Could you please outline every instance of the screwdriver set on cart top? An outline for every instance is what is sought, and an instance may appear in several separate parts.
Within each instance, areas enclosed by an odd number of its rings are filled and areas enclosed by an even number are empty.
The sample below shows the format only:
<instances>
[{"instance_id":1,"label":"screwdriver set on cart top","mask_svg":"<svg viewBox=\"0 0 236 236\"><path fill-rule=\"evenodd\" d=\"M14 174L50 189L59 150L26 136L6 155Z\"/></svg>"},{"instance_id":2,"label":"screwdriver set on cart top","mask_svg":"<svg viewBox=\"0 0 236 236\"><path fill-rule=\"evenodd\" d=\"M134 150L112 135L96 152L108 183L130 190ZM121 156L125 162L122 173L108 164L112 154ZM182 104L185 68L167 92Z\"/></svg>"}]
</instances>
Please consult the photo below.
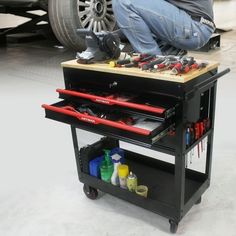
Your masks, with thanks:
<instances>
[{"instance_id":1,"label":"screwdriver set on cart top","mask_svg":"<svg viewBox=\"0 0 236 236\"><path fill-rule=\"evenodd\" d=\"M108 64L112 67L121 67L130 68L135 67L139 68L144 71L157 72L165 71L169 71L171 75L185 74L195 69L200 69L204 68L209 64L206 62L198 62L193 58L195 57L183 56L158 56L143 54L140 55L135 57L130 57L127 59L120 60L116 61L112 61Z\"/></svg>"}]
</instances>

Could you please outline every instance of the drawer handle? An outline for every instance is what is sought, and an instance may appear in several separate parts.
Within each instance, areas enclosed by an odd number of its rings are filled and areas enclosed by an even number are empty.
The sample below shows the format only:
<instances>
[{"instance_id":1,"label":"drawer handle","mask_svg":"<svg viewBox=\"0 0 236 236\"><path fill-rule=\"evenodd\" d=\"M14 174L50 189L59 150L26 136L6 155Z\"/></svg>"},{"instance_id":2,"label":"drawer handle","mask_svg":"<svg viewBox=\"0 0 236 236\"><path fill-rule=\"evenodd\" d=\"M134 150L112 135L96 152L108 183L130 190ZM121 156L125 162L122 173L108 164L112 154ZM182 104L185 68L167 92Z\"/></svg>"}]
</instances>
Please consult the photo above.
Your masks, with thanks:
<instances>
[{"instance_id":1,"label":"drawer handle","mask_svg":"<svg viewBox=\"0 0 236 236\"><path fill-rule=\"evenodd\" d=\"M113 105L114 103L111 99L107 99L103 97L83 93L70 90L59 89L55 90L60 94L63 94L73 96L79 97L83 98L88 99L94 102L108 105Z\"/></svg>"},{"instance_id":2,"label":"drawer handle","mask_svg":"<svg viewBox=\"0 0 236 236\"><path fill-rule=\"evenodd\" d=\"M160 107L153 107L151 106L138 104L130 102L125 102L112 99L105 98L100 96L90 95L92 94L87 94L70 90L58 89L56 91L61 94L62 94L79 97L91 100L92 101L97 103L109 105L113 105L115 104L120 106L127 107L140 110L151 112L159 114L163 114L165 111L165 109Z\"/></svg>"},{"instance_id":3,"label":"drawer handle","mask_svg":"<svg viewBox=\"0 0 236 236\"><path fill-rule=\"evenodd\" d=\"M71 116L76 118L84 122L90 123L96 125L101 124L124 130L147 136L150 135L151 131L139 128L134 127L116 122L99 118L88 115L83 114L73 110L71 107L65 106L65 108L62 108L44 104L41 106L45 109L53 111L59 113Z\"/></svg>"},{"instance_id":4,"label":"drawer handle","mask_svg":"<svg viewBox=\"0 0 236 236\"><path fill-rule=\"evenodd\" d=\"M114 82L109 84L109 88L112 88L117 86L118 84L115 80Z\"/></svg>"}]
</instances>

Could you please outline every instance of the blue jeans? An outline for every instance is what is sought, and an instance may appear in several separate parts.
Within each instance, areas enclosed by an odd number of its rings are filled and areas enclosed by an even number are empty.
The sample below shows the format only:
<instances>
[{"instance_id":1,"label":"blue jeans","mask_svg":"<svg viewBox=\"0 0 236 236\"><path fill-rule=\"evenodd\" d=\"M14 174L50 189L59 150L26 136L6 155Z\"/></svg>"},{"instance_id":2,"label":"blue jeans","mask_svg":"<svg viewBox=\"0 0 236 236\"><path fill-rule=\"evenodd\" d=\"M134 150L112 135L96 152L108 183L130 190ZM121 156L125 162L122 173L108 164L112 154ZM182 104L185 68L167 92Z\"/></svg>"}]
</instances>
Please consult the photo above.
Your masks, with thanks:
<instances>
[{"instance_id":1,"label":"blue jeans","mask_svg":"<svg viewBox=\"0 0 236 236\"><path fill-rule=\"evenodd\" d=\"M128 39L136 52L152 54L161 55L161 51L155 39L158 39L164 41L177 48L188 50L196 49L200 48L207 43L214 30L213 28L200 22L194 21L189 14L164 0L113 0L113 11L119 27Z\"/></svg>"}]
</instances>

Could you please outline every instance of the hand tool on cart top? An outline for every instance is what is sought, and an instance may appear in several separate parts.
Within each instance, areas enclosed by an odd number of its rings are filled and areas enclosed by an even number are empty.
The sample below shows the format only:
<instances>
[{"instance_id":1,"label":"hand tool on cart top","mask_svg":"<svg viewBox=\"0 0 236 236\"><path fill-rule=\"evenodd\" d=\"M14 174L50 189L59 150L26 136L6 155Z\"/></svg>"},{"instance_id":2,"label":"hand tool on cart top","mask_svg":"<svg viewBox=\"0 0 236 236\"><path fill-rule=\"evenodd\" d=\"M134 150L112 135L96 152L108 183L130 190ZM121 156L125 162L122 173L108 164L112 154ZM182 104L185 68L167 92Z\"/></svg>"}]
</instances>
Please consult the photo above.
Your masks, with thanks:
<instances>
[{"instance_id":1,"label":"hand tool on cart top","mask_svg":"<svg viewBox=\"0 0 236 236\"><path fill-rule=\"evenodd\" d=\"M177 62L178 64L178 59L174 57L166 57L164 61L158 64L155 64L153 68L154 69L152 69L149 71L156 72L172 69L176 64Z\"/></svg>"},{"instance_id":2,"label":"hand tool on cart top","mask_svg":"<svg viewBox=\"0 0 236 236\"><path fill-rule=\"evenodd\" d=\"M113 34L109 32L105 32L95 33L93 31L85 29L78 29L77 32L81 38L85 38L85 41L87 48L86 50L80 53L77 53L76 58L77 56L77 62L83 64L88 64L93 63L99 61L104 61L112 59L118 59L120 55L121 52L120 47L120 42L119 37L117 37Z\"/></svg>"},{"instance_id":3,"label":"hand tool on cart top","mask_svg":"<svg viewBox=\"0 0 236 236\"><path fill-rule=\"evenodd\" d=\"M196 62L193 57L184 57L176 63L172 69L172 74L177 75L177 74L188 73L192 68L190 67L196 63Z\"/></svg>"},{"instance_id":4,"label":"hand tool on cart top","mask_svg":"<svg viewBox=\"0 0 236 236\"><path fill-rule=\"evenodd\" d=\"M188 56L169 56L141 54L137 57L132 57L116 61L112 61L108 64L112 67L120 67L131 68L136 67L141 69L144 71L159 72L167 70L170 70L172 75L175 75L186 74L195 69L199 69L199 70L204 68L209 64L206 62L197 63L194 57Z\"/></svg>"},{"instance_id":5,"label":"hand tool on cart top","mask_svg":"<svg viewBox=\"0 0 236 236\"><path fill-rule=\"evenodd\" d=\"M135 57L131 57L123 59L121 59L117 61L110 61L109 65L112 67L138 67L138 63L146 57L150 56L146 54L140 54L139 56Z\"/></svg>"},{"instance_id":6,"label":"hand tool on cart top","mask_svg":"<svg viewBox=\"0 0 236 236\"><path fill-rule=\"evenodd\" d=\"M138 57L136 57L131 60L131 63L125 64L124 63L124 67L128 68L135 67L141 68L144 65L148 63L156 57L153 55L142 54Z\"/></svg>"},{"instance_id":7,"label":"hand tool on cart top","mask_svg":"<svg viewBox=\"0 0 236 236\"><path fill-rule=\"evenodd\" d=\"M166 60L163 56L163 58L158 58L154 60L152 60L152 61L148 63L143 65L142 68L142 70L150 70L154 68L154 66L164 62Z\"/></svg>"}]
</instances>

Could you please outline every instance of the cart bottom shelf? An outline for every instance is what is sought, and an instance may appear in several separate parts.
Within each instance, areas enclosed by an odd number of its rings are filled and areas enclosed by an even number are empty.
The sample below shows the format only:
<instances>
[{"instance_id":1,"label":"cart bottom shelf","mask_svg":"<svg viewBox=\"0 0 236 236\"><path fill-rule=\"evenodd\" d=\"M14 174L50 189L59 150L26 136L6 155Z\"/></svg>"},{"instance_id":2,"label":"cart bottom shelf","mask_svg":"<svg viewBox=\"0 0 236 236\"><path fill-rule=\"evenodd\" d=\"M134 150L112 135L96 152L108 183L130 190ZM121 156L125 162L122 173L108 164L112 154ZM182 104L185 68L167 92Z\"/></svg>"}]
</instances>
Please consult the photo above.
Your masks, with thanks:
<instances>
[{"instance_id":1,"label":"cart bottom shelf","mask_svg":"<svg viewBox=\"0 0 236 236\"><path fill-rule=\"evenodd\" d=\"M175 165L158 160L135 153L129 151L125 151L126 162L129 166L129 169L137 175L139 185L146 185L148 188L148 198L143 198L136 194L112 185L101 180L81 172L80 181L102 191L128 201L149 210L168 217L173 217L175 210L175 183L174 166ZM205 179L200 173L188 170L186 171L185 186L185 202L186 204L189 200L204 183Z\"/></svg>"},{"instance_id":2,"label":"cart bottom shelf","mask_svg":"<svg viewBox=\"0 0 236 236\"><path fill-rule=\"evenodd\" d=\"M138 185L145 185L149 188L148 198L154 200L160 201L167 204L174 206L175 202L175 186L174 165L165 165L166 169L162 169L163 165L160 165L159 161L153 161L154 166L147 163L144 166L143 162L139 162L139 160L127 159L127 163L132 171L138 176ZM185 201L186 203L196 191L201 187L202 183L193 179L185 178Z\"/></svg>"}]
</instances>

